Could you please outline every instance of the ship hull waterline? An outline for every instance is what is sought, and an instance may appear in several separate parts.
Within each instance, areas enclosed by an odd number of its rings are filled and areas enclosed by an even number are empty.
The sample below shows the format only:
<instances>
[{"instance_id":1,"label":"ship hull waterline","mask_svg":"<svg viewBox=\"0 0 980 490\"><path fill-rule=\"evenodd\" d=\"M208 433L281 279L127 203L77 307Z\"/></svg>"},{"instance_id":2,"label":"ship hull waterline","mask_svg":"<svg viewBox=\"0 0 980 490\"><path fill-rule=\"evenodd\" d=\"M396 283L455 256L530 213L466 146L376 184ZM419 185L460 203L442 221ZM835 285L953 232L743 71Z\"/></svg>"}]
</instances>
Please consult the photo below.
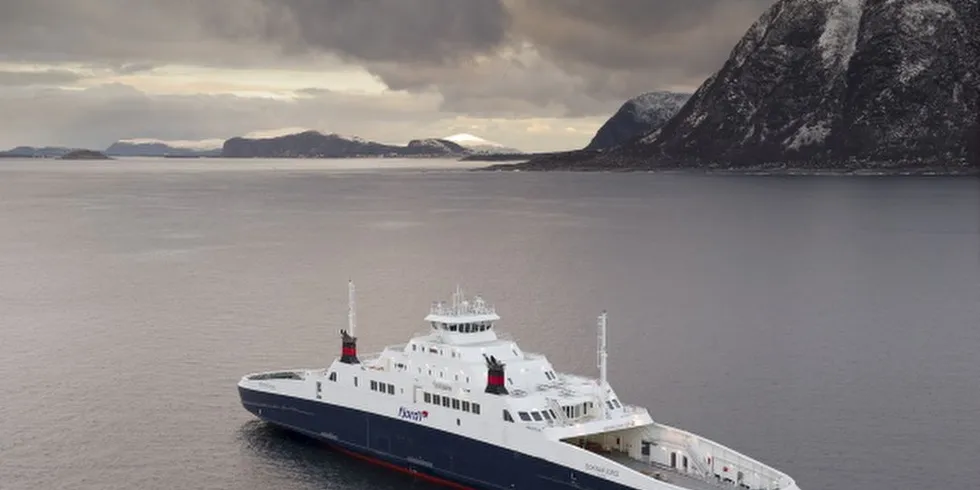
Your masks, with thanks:
<instances>
[{"instance_id":1,"label":"ship hull waterline","mask_svg":"<svg viewBox=\"0 0 980 490\"><path fill-rule=\"evenodd\" d=\"M630 488L589 474L518 452L459 435L388 417L318 401L238 387L243 407L263 421L323 442L342 453L452 488L488 490L553 489L630 490Z\"/></svg>"}]
</instances>

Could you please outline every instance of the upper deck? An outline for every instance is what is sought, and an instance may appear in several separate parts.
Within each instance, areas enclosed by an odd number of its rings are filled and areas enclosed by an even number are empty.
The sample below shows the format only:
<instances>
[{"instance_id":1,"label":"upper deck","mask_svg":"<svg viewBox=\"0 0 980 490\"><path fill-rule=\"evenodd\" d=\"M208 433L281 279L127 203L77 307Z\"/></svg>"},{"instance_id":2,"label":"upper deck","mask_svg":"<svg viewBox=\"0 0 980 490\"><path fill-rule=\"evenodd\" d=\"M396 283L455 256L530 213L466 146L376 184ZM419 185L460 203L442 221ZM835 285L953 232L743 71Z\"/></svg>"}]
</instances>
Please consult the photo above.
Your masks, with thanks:
<instances>
[{"instance_id":1,"label":"upper deck","mask_svg":"<svg viewBox=\"0 0 980 490\"><path fill-rule=\"evenodd\" d=\"M414 336L405 344L389 346L382 352L359 357L361 369L391 374L425 390L460 392L473 399L493 396L504 404L513 421L552 432L557 438L572 434L584 434L594 430L649 424L652 420L645 409L623 405L605 380L574 375L557 373L545 355L523 351L514 339L496 331L496 322L501 319L493 307L478 296L469 301L457 287L451 303L434 303L425 319L430 329ZM489 386L494 381L500 386Z\"/></svg>"}]
</instances>

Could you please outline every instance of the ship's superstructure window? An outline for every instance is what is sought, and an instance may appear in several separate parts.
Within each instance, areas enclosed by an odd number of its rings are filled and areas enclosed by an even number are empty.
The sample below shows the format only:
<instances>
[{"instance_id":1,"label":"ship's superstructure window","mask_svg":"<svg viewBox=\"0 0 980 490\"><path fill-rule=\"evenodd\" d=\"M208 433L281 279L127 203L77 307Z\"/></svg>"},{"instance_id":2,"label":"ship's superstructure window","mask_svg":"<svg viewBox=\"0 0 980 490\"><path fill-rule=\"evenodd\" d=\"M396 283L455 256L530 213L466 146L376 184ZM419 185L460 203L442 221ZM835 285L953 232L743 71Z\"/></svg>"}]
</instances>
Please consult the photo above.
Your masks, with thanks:
<instances>
[{"instance_id":1,"label":"ship's superstructure window","mask_svg":"<svg viewBox=\"0 0 980 490\"><path fill-rule=\"evenodd\" d=\"M541 412L535 411L533 412L531 412L531 414L532 418L536 421L542 421L543 419L540 413Z\"/></svg>"},{"instance_id":2,"label":"ship's superstructure window","mask_svg":"<svg viewBox=\"0 0 980 490\"><path fill-rule=\"evenodd\" d=\"M507 422L514 422L514 421L508 410L504 409L503 412L503 419Z\"/></svg>"},{"instance_id":3,"label":"ship's superstructure window","mask_svg":"<svg viewBox=\"0 0 980 490\"><path fill-rule=\"evenodd\" d=\"M581 417L589 413L589 409L595 406L592 402L585 402L580 404L572 405L568 405L562 406L563 411L566 417L574 419Z\"/></svg>"},{"instance_id":4,"label":"ship's superstructure window","mask_svg":"<svg viewBox=\"0 0 980 490\"><path fill-rule=\"evenodd\" d=\"M392 384L379 382L372 380L370 383L370 388L372 391L376 391L393 395L395 391L394 385Z\"/></svg>"},{"instance_id":5,"label":"ship's superstructure window","mask_svg":"<svg viewBox=\"0 0 980 490\"><path fill-rule=\"evenodd\" d=\"M528 413L523 411L519 411L518 414L521 420L524 421L531 421L531 419Z\"/></svg>"},{"instance_id":6,"label":"ship's superstructure window","mask_svg":"<svg viewBox=\"0 0 980 490\"><path fill-rule=\"evenodd\" d=\"M426 392L423 395L423 399L425 403L448 408L455 410L459 410L476 414L480 414L480 405L477 403L459 399L444 395L433 394Z\"/></svg>"},{"instance_id":7,"label":"ship's superstructure window","mask_svg":"<svg viewBox=\"0 0 980 490\"><path fill-rule=\"evenodd\" d=\"M337 380L337 373L335 372L331 372L328 379L331 381L336 382Z\"/></svg>"}]
</instances>

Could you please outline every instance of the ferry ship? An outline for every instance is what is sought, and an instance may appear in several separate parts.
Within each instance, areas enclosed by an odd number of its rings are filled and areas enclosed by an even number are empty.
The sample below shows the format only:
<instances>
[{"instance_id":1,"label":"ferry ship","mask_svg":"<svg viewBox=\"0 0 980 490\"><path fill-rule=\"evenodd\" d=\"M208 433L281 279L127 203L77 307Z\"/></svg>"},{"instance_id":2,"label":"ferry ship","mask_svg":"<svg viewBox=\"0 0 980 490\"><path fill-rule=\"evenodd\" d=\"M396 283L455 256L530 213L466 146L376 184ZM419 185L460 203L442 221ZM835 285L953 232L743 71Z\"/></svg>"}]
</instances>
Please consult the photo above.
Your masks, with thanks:
<instances>
[{"instance_id":1,"label":"ferry ship","mask_svg":"<svg viewBox=\"0 0 980 490\"><path fill-rule=\"evenodd\" d=\"M689 432L655 422L646 409L622 402L607 380L606 312L598 317L597 379L557 371L544 355L524 351L511 337L497 332L499 317L494 308L478 296L468 300L458 287L449 302L434 302L425 320L426 332L415 335L405 344L386 347L380 354L359 355L355 333L354 283L349 286L348 328L341 331L342 351L329 367L256 373L243 376L237 386L243 407L262 420L322 441L343 453L458 489L716 490L720 489L799 490L794 480L784 473L729 448Z\"/></svg>"}]
</instances>

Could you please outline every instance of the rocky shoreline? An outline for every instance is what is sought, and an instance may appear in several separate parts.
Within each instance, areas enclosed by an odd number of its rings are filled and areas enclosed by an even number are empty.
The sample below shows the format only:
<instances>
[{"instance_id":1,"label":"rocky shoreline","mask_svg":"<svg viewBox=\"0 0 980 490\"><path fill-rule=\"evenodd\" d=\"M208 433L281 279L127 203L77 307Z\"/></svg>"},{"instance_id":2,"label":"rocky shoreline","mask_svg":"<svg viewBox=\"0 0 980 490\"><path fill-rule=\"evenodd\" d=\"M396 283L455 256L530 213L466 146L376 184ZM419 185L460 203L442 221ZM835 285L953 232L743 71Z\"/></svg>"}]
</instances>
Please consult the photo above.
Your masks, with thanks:
<instances>
[{"instance_id":1,"label":"rocky shoreline","mask_svg":"<svg viewBox=\"0 0 980 490\"><path fill-rule=\"evenodd\" d=\"M941 176L980 177L980 165L965 160L924 162L920 160L896 162L892 161L882 162L868 161L771 163L747 166L732 166L719 163L703 163L672 160L652 160L638 161L626 159L604 159L584 158L579 161L554 159L534 160L516 163L491 165L473 170L480 171L586 172L645 172L715 175L832 176Z\"/></svg>"}]
</instances>

